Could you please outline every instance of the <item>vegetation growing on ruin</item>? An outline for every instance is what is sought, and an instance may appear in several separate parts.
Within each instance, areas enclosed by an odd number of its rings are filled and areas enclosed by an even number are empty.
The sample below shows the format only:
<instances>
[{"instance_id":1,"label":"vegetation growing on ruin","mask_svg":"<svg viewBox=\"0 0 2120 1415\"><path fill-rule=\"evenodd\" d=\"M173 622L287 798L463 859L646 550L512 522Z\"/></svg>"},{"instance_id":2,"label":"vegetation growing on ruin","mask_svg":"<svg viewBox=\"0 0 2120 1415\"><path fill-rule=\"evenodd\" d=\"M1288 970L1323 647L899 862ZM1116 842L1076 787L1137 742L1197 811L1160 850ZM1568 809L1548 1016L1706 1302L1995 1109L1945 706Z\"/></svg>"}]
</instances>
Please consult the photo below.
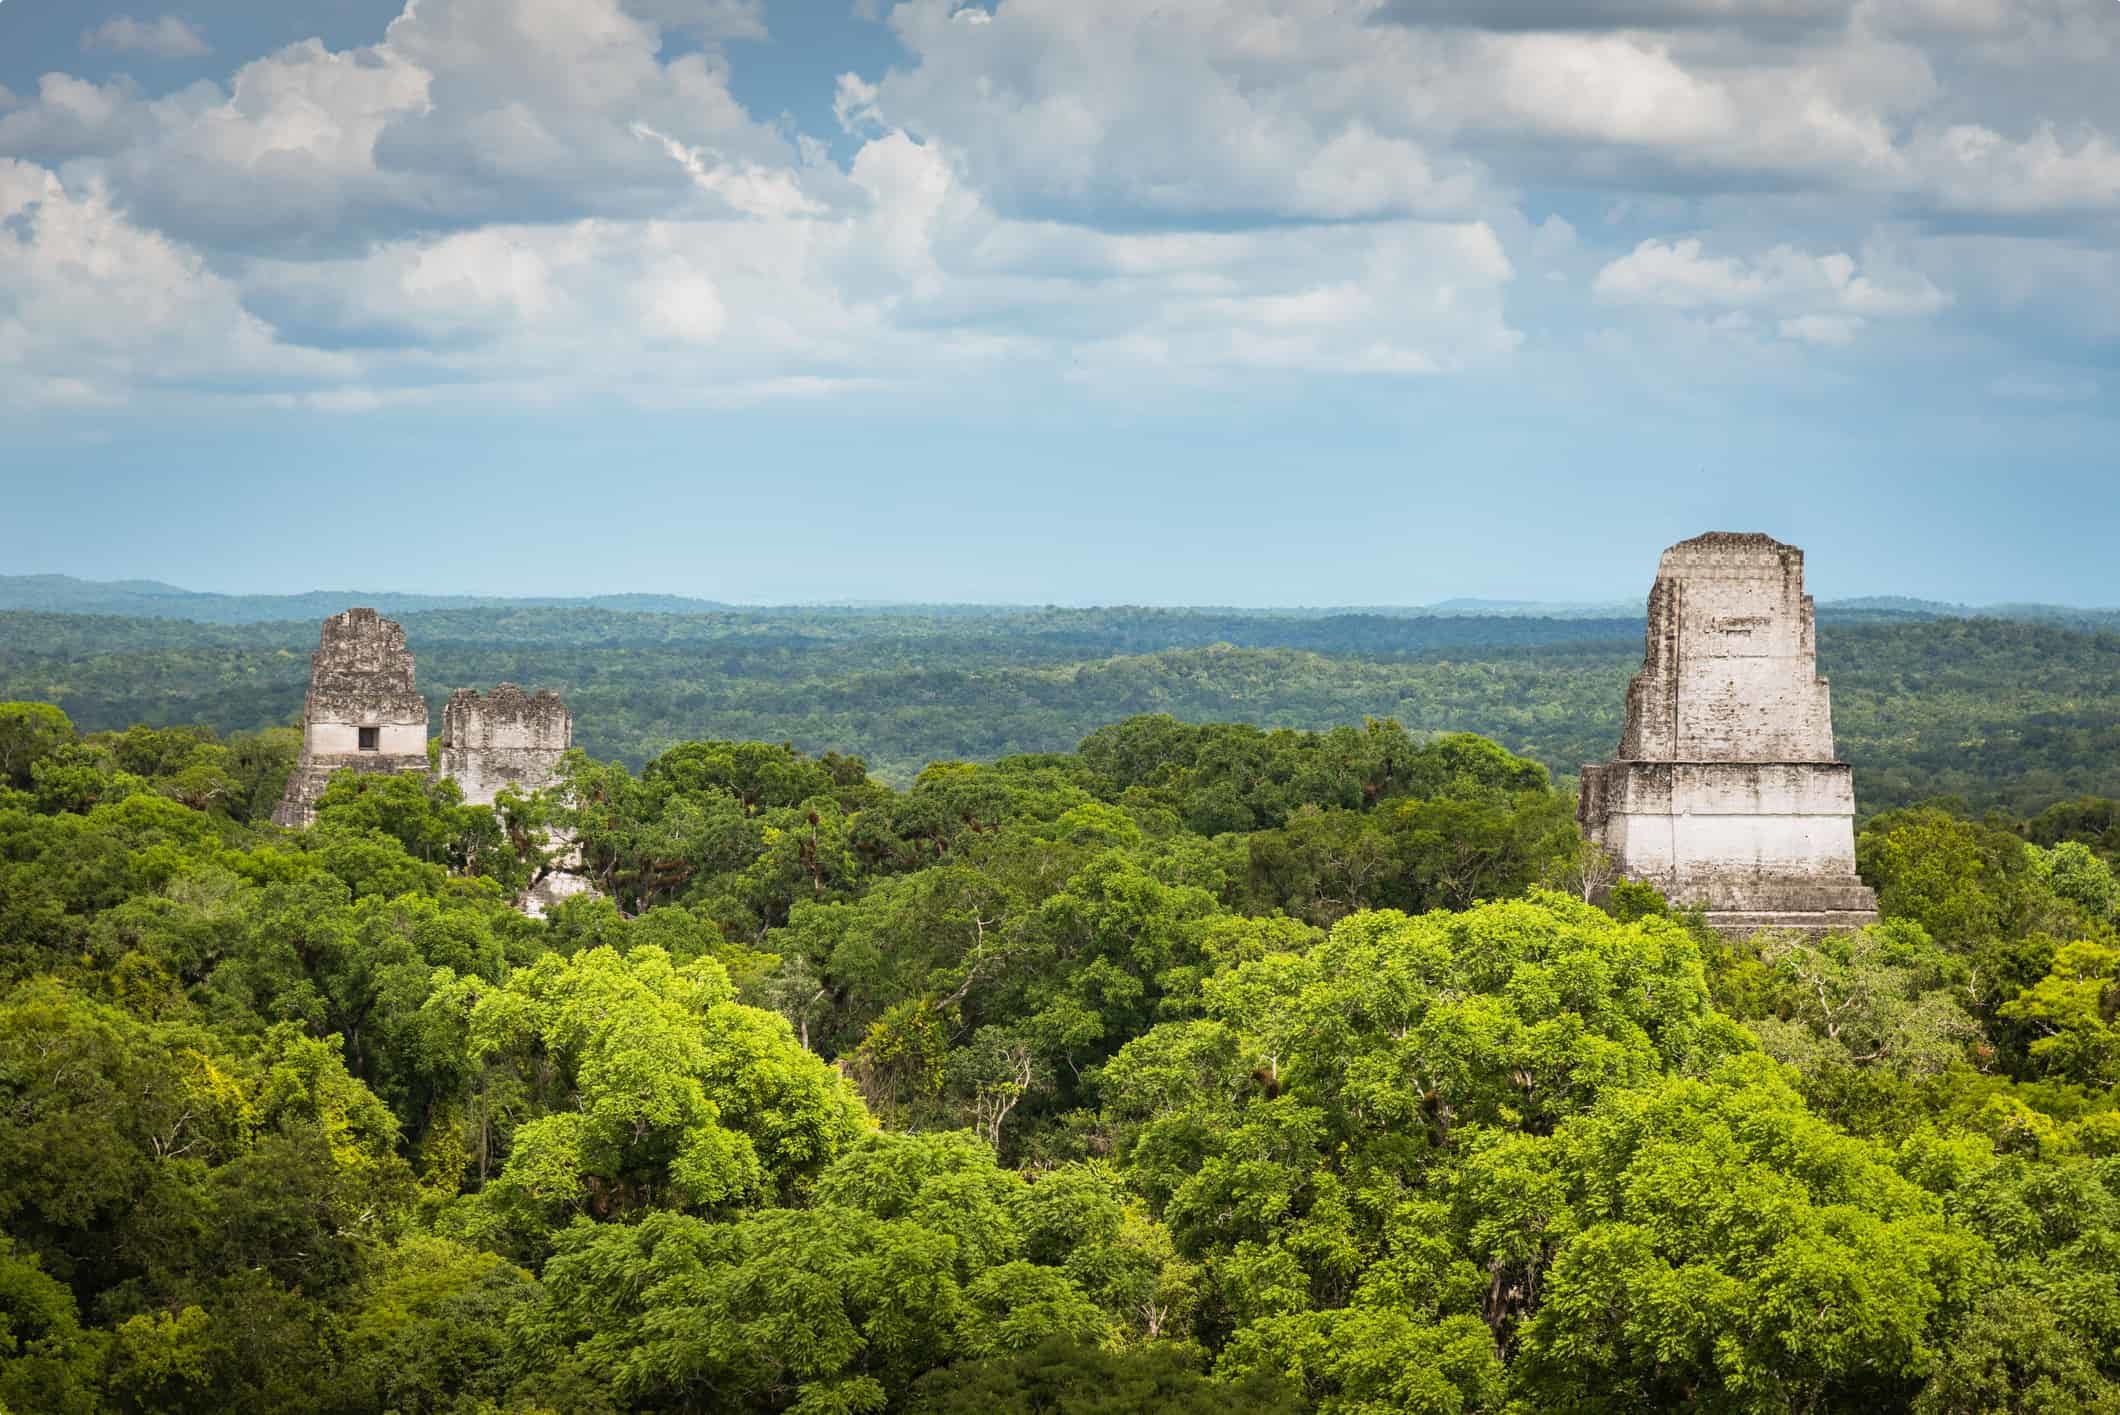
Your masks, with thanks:
<instances>
[{"instance_id":1,"label":"vegetation growing on ruin","mask_svg":"<svg viewBox=\"0 0 2120 1415\"><path fill-rule=\"evenodd\" d=\"M1886 920L1843 939L1724 942L1636 886L1584 904L1596 870L1545 767L1469 734L1430 739L1385 721L1308 735L1142 717L1099 728L1067 752L929 766L902 787L878 782L859 759L726 739L677 743L636 769L577 753L558 793L475 809L416 777L341 778L301 834L263 826L294 744L284 728L247 736L149 728L83 735L57 708L15 703L0 710L0 1398L7 1411L915 1411L2092 1410L2120 1409L2119 801L2076 799L2023 819L1915 804L1868 819L1857 848ZM506 902L546 861L549 826L571 828L605 893L531 921Z\"/></svg>"}]
</instances>

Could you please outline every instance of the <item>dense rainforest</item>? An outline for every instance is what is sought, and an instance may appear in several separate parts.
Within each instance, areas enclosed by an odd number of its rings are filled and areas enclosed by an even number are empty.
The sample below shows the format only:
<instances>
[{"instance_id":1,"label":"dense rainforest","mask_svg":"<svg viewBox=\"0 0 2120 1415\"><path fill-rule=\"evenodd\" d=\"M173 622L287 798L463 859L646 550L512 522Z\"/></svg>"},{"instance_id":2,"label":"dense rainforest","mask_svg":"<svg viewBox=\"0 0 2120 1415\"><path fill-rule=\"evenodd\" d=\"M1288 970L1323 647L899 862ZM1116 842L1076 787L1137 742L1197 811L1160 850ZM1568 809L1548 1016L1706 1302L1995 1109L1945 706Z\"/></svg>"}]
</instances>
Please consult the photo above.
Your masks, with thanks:
<instances>
[{"instance_id":1,"label":"dense rainforest","mask_svg":"<svg viewBox=\"0 0 2120 1415\"><path fill-rule=\"evenodd\" d=\"M905 787L932 757L987 761L1014 754L1066 751L1099 726L1142 712L1304 729L1390 716L1416 732L1475 731L1547 766L1561 784L1615 748L1626 681L1642 662L1641 619L1167 610L831 609L645 613L598 605L416 608L400 612L434 716L451 689L510 681L560 690L575 713L577 741L593 756L638 768L684 741L702 738L783 741L808 752L860 755L878 778ZM1839 751L1855 766L1859 809L1867 814L1943 795L2024 815L2072 797L2120 795L2120 631L2092 610L2071 621L1954 618L1886 609L1821 609L1819 663L1832 682ZM84 730L204 724L224 733L286 725L299 715L317 620L229 623L0 611L0 698L55 702Z\"/></svg>"},{"instance_id":2,"label":"dense rainforest","mask_svg":"<svg viewBox=\"0 0 2120 1415\"><path fill-rule=\"evenodd\" d=\"M1484 738L1373 720L1312 733L1131 716L1057 751L933 763L893 785L854 755L735 740L680 740L634 764L575 752L554 790L469 808L445 780L341 776L300 833L266 825L294 734L160 725L87 732L54 705L0 705L0 1410L30 1412L1047 1412L2120 1411L2120 801L2080 797L2019 814L1913 802L1868 817L1857 850L1885 920L1846 937L1724 939L1637 884L1585 903L1601 874L1546 766ZM1892 660L1948 703L1973 665L2022 653L1963 623ZM532 920L508 901L551 862L562 830L600 890ZM2043 692L2086 691L2106 648L2059 639ZM171 667L221 662L199 646L138 647ZM1380 672L1442 672L1446 660L1408 656Z\"/></svg>"}]
</instances>

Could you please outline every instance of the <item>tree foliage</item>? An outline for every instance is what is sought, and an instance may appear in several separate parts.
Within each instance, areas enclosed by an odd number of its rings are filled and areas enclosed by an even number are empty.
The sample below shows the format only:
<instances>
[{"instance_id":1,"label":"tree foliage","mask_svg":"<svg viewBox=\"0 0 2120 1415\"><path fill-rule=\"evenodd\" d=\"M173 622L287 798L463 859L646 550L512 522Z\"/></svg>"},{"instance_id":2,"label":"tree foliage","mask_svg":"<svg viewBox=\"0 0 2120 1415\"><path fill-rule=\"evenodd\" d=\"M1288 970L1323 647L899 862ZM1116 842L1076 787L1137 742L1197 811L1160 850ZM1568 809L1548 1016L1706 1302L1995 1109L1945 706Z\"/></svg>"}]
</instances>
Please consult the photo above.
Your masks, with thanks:
<instances>
[{"instance_id":1,"label":"tree foliage","mask_svg":"<svg viewBox=\"0 0 2120 1415\"><path fill-rule=\"evenodd\" d=\"M1149 712L1203 725L1231 719L1303 730L1390 716L1417 733L1476 732L1564 777L1609 754L1618 738L1626 680L1640 666L1642 619L1138 609L824 608L645 613L610 607L409 607L402 613L436 722L450 686L509 680L560 688L575 712L580 745L635 768L696 737L795 744L815 754L859 755L882 777L903 786L936 757L989 761L1012 754L1065 752L1109 723ZM2112 614L2034 623L1828 608L1818 624L1819 667L1832 679L1838 751L1854 765L1865 809L1897 808L1940 795L2029 815L2075 798L2120 798L2120 725L2106 706L2120 696L2120 640ZM57 703L83 731L206 724L223 734L281 728L299 709L318 616L337 605L289 621L233 624L0 611L0 696ZM1267 825L1286 779L1246 777L1247 747L1228 753L1211 726L1135 742L1172 769L1218 776L1186 824L1205 834Z\"/></svg>"},{"instance_id":2,"label":"tree foliage","mask_svg":"<svg viewBox=\"0 0 2120 1415\"><path fill-rule=\"evenodd\" d=\"M446 783L344 776L308 830L278 831L258 808L281 740L163 727L77 734L52 712L20 711L0 811L0 1401L9 1411L906 1412L1749 1410L2095 1411L2120 1409L2120 979L2108 803L2078 798L2026 822L1931 801L1871 818L1857 852L1887 918L1850 935L1721 938L1641 884L1601 880L1545 767L1482 739L1374 721L1315 734L1139 717L1096 730L1079 752L933 763L894 788L850 757L731 740L677 744L638 769L575 753L552 790L467 808ZM509 905L564 830L600 888L534 920Z\"/></svg>"}]
</instances>

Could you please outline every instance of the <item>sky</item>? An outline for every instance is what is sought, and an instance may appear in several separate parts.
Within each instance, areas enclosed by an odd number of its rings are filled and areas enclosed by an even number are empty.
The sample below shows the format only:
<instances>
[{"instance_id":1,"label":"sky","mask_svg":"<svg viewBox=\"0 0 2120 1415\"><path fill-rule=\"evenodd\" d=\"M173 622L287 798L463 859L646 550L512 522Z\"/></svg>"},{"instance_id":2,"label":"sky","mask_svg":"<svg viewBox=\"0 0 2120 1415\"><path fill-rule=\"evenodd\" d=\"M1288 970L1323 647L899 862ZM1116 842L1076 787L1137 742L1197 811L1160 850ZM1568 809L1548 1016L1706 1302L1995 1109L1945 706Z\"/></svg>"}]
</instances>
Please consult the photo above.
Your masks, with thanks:
<instances>
[{"instance_id":1,"label":"sky","mask_svg":"<svg viewBox=\"0 0 2120 1415\"><path fill-rule=\"evenodd\" d=\"M866 599L1035 603L1416 604L1453 596L1605 601L1644 593L1661 547L1706 529L1762 530L1804 546L1815 594L2120 603L2120 4L2112 0L314 0L0 0L0 572L148 578L230 593L337 587L506 594L676 592L742 602Z\"/></svg>"}]
</instances>

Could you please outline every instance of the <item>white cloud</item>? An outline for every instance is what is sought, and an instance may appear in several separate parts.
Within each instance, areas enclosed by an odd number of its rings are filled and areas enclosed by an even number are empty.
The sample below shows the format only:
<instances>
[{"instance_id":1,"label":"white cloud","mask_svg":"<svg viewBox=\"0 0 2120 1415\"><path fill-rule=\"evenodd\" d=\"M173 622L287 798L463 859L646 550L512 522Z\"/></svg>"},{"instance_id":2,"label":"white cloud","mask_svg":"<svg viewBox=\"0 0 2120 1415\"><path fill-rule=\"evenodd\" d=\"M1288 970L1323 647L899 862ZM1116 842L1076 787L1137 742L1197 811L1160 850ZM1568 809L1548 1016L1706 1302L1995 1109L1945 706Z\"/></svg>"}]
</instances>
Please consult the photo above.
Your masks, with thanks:
<instances>
[{"instance_id":1,"label":"white cloud","mask_svg":"<svg viewBox=\"0 0 2120 1415\"><path fill-rule=\"evenodd\" d=\"M971 179L1013 215L1087 210L1115 218L1339 219L1386 213L1478 214L1521 185L1595 186L1687 197L1708 191L1809 192L1862 204L1873 215L1944 210L2022 217L2069 211L2120 211L2112 134L2120 131L2120 92L2076 64L2120 38L2120 8L2068 0L1818 0L1632 0L1376 3L1372 0L1198 0L1146 7L1129 0L998 0L987 24L964 25L955 0L905 0L889 16L914 61L882 75L847 76L838 95L842 121L900 126L961 150ZM2049 99L2077 128L2043 122L2040 90L1998 46L2028 44L2047 35L2056 61L2085 76Z\"/></svg>"},{"instance_id":2,"label":"white cloud","mask_svg":"<svg viewBox=\"0 0 2120 1415\"><path fill-rule=\"evenodd\" d=\"M712 280L677 263L667 274L651 278L637 291L647 332L686 343L703 344L720 336L728 323L725 309Z\"/></svg>"},{"instance_id":3,"label":"white cloud","mask_svg":"<svg viewBox=\"0 0 2120 1415\"><path fill-rule=\"evenodd\" d=\"M49 160L108 154L151 139L155 125L151 106L124 81L101 85L56 71L41 76L36 99L0 106L0 156L31 155Z\"/></svg>"},{"instance_id":4,"label":"white cloud","mask_svg":"<svg viewBox=\"0 0 2120 1415\"><path fill-rule=\"evenodd\" d=\"M88 161L127 209L170 233L218 247L258 249L347 245L412 229L598 214L660 214L761 200L815 200L761 187L766 168L788 168L788 182L832 188L833 173L801 164L788 136L752 121L730 93L720 40L764 35L758 4L659 0L421 0L406 7L374 45L335 51L314 38L239 66L225 88L208 84L152 99L124 80L101 84L48 75L36 100L0 117L0 151L35 161ZM699 182L663 148L635 135L648 128L677 150L701 154L718 181ZM703 38L707 48L669 47L661 20Z\"/></svg>"},{"instance_id":5,"label":"white cloud","mask_svg":"<svg viewBox=\"0 0 2120 1415\"><path fill-rule=\"evenodd\" d=\"M887 14L907 56L891 68L840 76L833 98L847 153L744 111L730 74L767 30L762 0L410 0L374 43L337 50L311 39L172 93L47 73L33 96L0 104L0 148L64 178L64 203L98 203L106 219L191 261L207 330L336 352L282 363L295 405L360 410L446 389L549 398L572 388L659 403L843 395L1020 375L1128 388L1321 375L1430 376L1506 364L1527 340L1573 352L1594 336L1687 359L1712 347L1801 367L1807 345L1886 347L1895 324L2052 311L2089 337L2120 324L2112 222L2120 208L2120 101L2079 58L2120 22L2075 0L987 0L905 0ZM68 367L51 328L47 397L142 386L106 360ZM1938 223L1971 215L2010 239L1941 234ZM2025 79L2027 56L2072 44L2077 52ZM1609 221L1525 215L1606 207ZM183 344L169 366L214 363Z\"/></svg>"},{"instance_id":6,"label":"white cloud","mask_svg":"<svg viewBox=\"0 0 2120 1415\"><path fill-rule=\"evenodd\" d=\"M1861 261L1841 251L1814 256L1783 244L1750 257L1710 255L1699 237L1667 242L1651 239L1602 267L1592 284L1595 295L1606 304L1656 307L1704 315L1706 327L1748 339L1756 325L1748 310L1774 316L1773 326L1782 338L1808 344L1839 347L1853 343L1873 320L1932 316L1952 304L1952 297L1926 275L1899 264L1895 253L1880 242L1865 249Z\"/></svg>"},{"instance_id":7,"label":"white cloud","mask_svg":"<svg viewBox=\"0 0 2120 1415\"><path fill-rule=\"evenodd\" d=\"M1619 302L1660 304L1681 308L1742 303L1762 297L1767 288L1767 275L1732 258L1705 257L1701 240L1690 238L1671 243L1645 239L1628 255L1606 265L1597 275L1593 289L1602 298Z\"/></svg>"},{"instance_id":8,"label":"white cloud","mask_svg":"<svg viewBox=\"0 0 2120 1415\"><path fill-rule=\"evenodd\" d=\"M1464 214L1505 192L1510 168L1575 184L1692 186L1721 173L1770 182L1848 183L1889 191L1904 179L1903 122L1935 96L1935 78L1917 50L1867 33L1793 48L1734 45L1644 30L1504 29L1376 23L1376 5L1335 0L1223 0L1143 7L1128 0L1002 0L988 25L954 24L949 0L906 0L890 18L917 63L880 77L842 80L841 119L880 121L939 137L964 151L971 176L1012 212L1070 206L1124 213L1334 218L1384 213Z\"/></svg>"},{"instance_id":9,"label":"white cloud","mask_svg":"<svg viewBox=\"0 0 2120 1415\"><path fill-rule=\"evenodd\" d=\"M1630 36L1530 35L1483 38L1478 51L1492 69L1480 79L1494 87L1492 106L1464 104L1468 124L1516 126L1558 138L1654 147L1688 146L1725 140L1743 119L1732 92L1712 79L1692 73L1674 59L1666 46ZM1453 86L1452 100L1462 103L1462 83Z\"/></svg>"},{"instance_id":10,"label":"white cloud","mask_svg":"<svg viewBox=\"0 0 2120 1415\"><path fill-rule=\"evenodd\" d=\"M1552 31L1617 28L1679 28L1706 25L1748 25L1777 31L1787 26L1834 23L1845 17L1849 0L1387 0L1380 13L1399 23L1447 23L1507 30Z\"/></svg>"},{"instance_id":11,"label":"white cloud","mask_svg":"<svg viewBox=\"0 0 2120 1415\"><path fill-rule=\"evenodd\" d=\"M249 385L259 381L341 378L354 370L348 360L284 345L272 327L246 310L234 285L209 271L197 253L125 221L99 189L72 190L53 172L31 164L0 158L0 403L119 404L140 390Z\"/></svg>"},{"instance_id":12,"label":"white cloud","mask_svg":"<svg viewBox=\"0 0 2120 1415\"><path fill-rule=\"evenodd\" d=\"M2120 212L2120 147L2105 133L2083 127L2065 139L2050 122L2018 141L1980 124L1961 124L1923 135L1915 150L1932 200L1944 210L1998 214L2028 214L2062 212Z\"/></svg>"},{"instance_id":13,"label":"white cloud","mask_svg":"<svg viewBox=\"0 0 2120 1415\"><path fill-rule=\"evenodd\" d=\"M726 162L716 155L687 146L643 123L634 123L630 130L638 137L656 143L688 174L695 186L718 197L734 209L748 215L772 217L822 213L826 208L802 190L797 171L749 161Z\"/></svg>"},{"instance_id":14,"label":"white cloud","mask_svg":"<svg viewBox=\"0 0 2120 1415\"><path fill-rule=\"evenodd\" d=\"M1489 217L1526 183L1589 184L1682 196L1730 186L1847 194L1861 201L2009 216L2120 209L2120 100L2081 89L2070 130L2000 111L1960 70L2004 61L1964 45L2085 24L2082 0L1619 0L1398 3L1369 0L1193 0L1149 7L1125 0L905 0L888 15L913 59L882 74L843 76L836 100L841 122L866 134L903 129L951 150L972 183L1005 214L1087 220L1347 220L1384 216ZM243 68L227 90L150 100L121 85L51 85L25 110L0 119L0 151L44 161L99 157L119 198L165 229L214 243L314 243L486 220L680 214L675 201L833 203L846 197L829 165L796 160L799 142L749 118L731 95L722 41L765 34L759 0L421 0L370 47L333 53L312 42ZM285 201L252 202L258 154L286 151L301 164ZM665 48L664 31L683 27L708 45L688 54ZM319 133L342 149L318 163Z\"/></svg>"},{"instance_id":15,"label":"white cloud","mask_svg":"<svg viewBox=\"0 0 2120 1415\"><path fill-rule=\"evenodd\" d=\"M1777 328L1784 338L1821 346L1842 347L1853 343L1866 324L1860 317L1849 315L1808 314L1780 321Z\"/></svg>"},{"instance_id":16,"label":"white cloud","mask_svg":"<svg viewBox=\"0 0 2120 1415\"><path fill-rule=\"evenodd\" d=\"M152 21L143 21L123 15L110 18L98 27L84 32L81 38L81 49L137 53L165 59L204 57L212 52L201 33L186 21L174 15L164 15Z\"/></svg>"},{"instance_id":17,"label":"white cloud","mask_svg":"<svg viewBox=\"0 0 2120 1415\"><path fill-rule=\"evenodd\" d=\"M1152 213L1184 219L1205 217L1339 219L1393 215L1466 215L1490 194L1477 163L1430 148L1407 121L1405 91L1377 102L1390 69L1364 53L1400 45L1392 30L1364 25L1359 9L1334 0L1138 5L1122 0L1002 0L987 23L961 24L955 0L911 0L892 9L889 20L918 62L880 77L843 79L838 101L843 122L878 122L933 136L961 154L969 179L1014 215Z\"/></svg>"},{"instance_id":18,"label":"white cloud","mask_svg":"<svg viewBox=\"0 0 2120 1415\"><path fill-rule=\"evenodd\" d=\"M1479 223L1378 222L1329 229L1120 235L1059 223L1008 220L971 190L943 151L891 131L867 141L850 166L862 203L829 211L769 208L704 220L602 220L508 226L386 243L357 258L262 260L243 282L252 306L287 326L358 348L376 387L442 373L467 396L544 397L555 387L650 405L724 405L748 397L865 396L886 388L955 388L971 377L1054 376L1132 393L1143 368L1194 386L1294 375L1445 373L1506 360L1521 341L1502 311L1513 268L1493 231Z\"/></svg>"}]
</instances>

